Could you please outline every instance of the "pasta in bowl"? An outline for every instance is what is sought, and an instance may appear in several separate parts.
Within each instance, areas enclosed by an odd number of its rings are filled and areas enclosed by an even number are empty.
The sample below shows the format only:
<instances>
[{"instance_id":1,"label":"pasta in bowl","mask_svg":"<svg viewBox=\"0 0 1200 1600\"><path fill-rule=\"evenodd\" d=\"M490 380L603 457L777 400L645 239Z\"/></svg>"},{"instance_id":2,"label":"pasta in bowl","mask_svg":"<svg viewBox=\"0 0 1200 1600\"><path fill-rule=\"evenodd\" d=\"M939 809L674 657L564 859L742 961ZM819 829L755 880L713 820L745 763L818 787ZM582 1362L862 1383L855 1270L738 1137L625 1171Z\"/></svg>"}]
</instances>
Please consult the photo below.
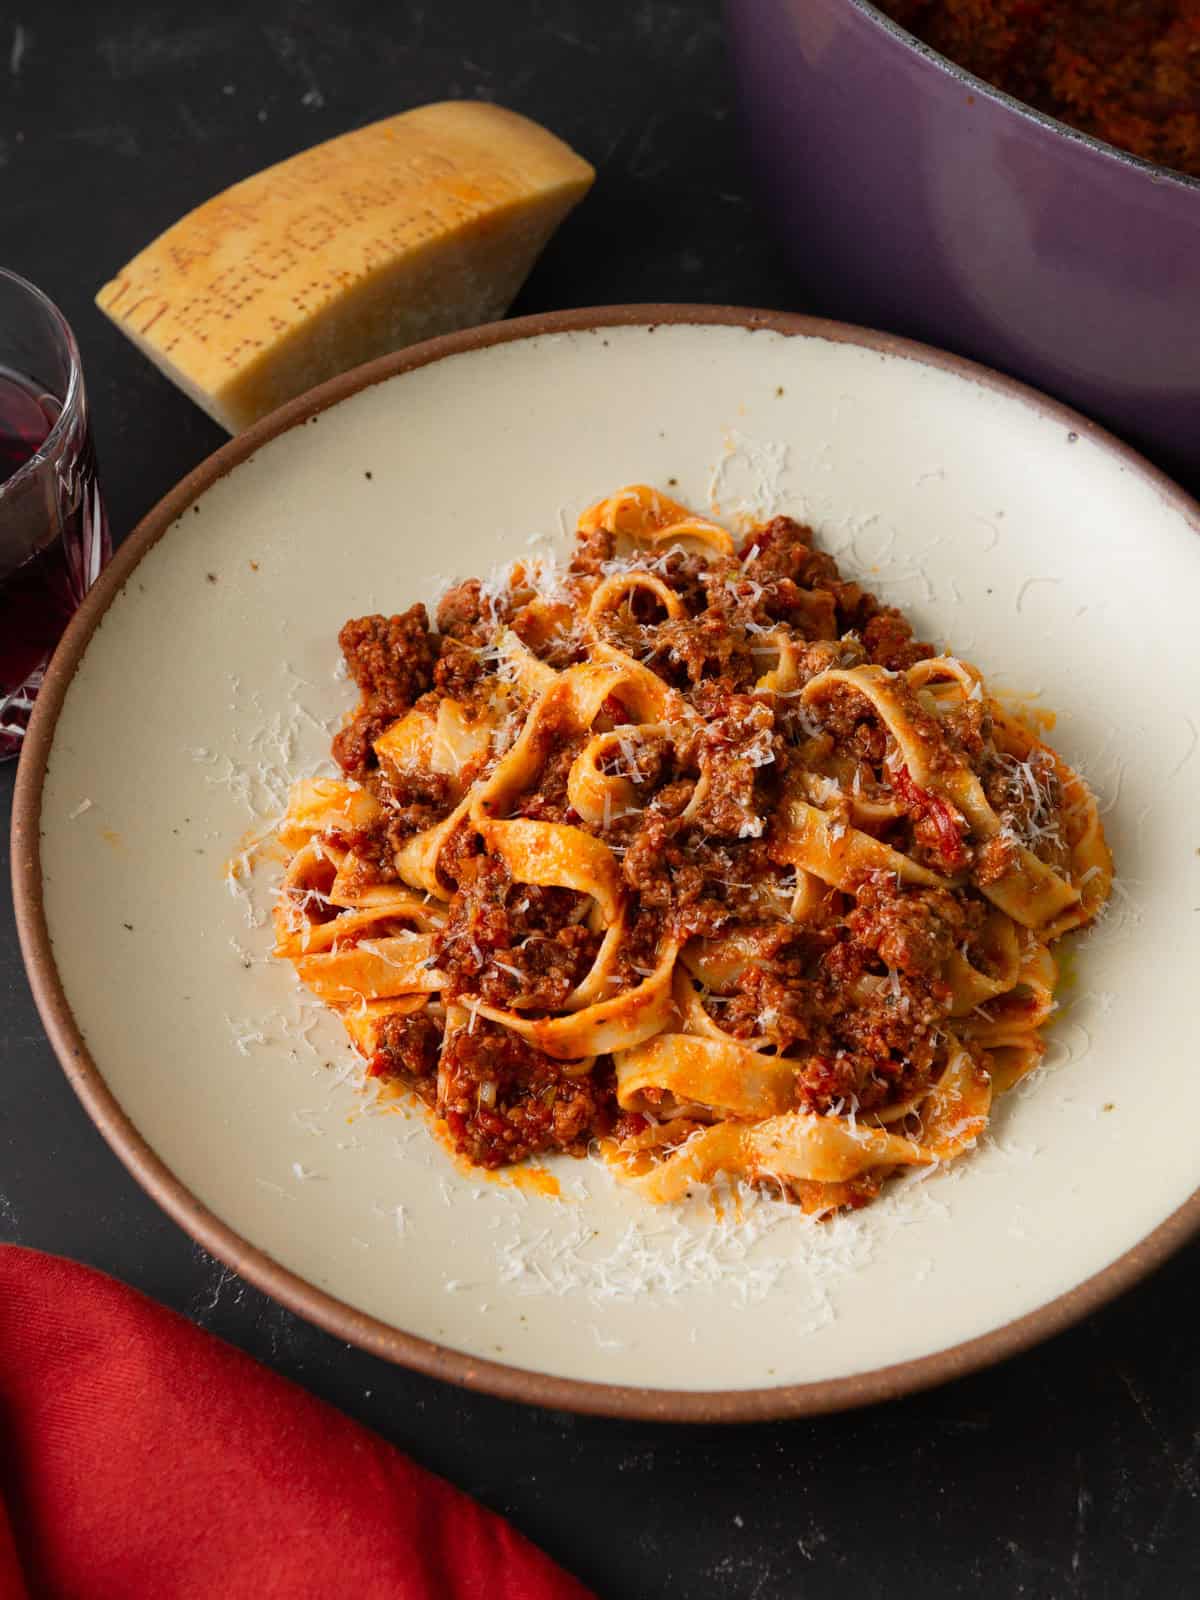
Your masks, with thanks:
<instances>
[{"instance_id":1,"label":"pasta in bowl","mask_svg":"<svg viewBox=\"0 0 1200 1600\"><path fill-rule=\"evenodd\" d=\"M621 490L582 515L570 563L517 562L499 580L467 580L443 596L432 632L424 607L348 621L339 640L361 698L332 745L344 777L297 783L278 835L289 857L275 913L276 951L316 996L339 1013L369 1075L415 1091L458 1156L489 1169L545 1152L598 1150L650 1201L669 1202L721 1176L766 1186L815 1214L868 1204L891 1172L953 1160L985 1129L993 1098L1037 1066L1058 977L1052 944L1102 911L1113 871L1094 800L1080 776L990 693L976 668L915 639L902 615L844 577L807 528L783 516L735 536L656 490L641 485Z\"/></svg>"}]
</instances>

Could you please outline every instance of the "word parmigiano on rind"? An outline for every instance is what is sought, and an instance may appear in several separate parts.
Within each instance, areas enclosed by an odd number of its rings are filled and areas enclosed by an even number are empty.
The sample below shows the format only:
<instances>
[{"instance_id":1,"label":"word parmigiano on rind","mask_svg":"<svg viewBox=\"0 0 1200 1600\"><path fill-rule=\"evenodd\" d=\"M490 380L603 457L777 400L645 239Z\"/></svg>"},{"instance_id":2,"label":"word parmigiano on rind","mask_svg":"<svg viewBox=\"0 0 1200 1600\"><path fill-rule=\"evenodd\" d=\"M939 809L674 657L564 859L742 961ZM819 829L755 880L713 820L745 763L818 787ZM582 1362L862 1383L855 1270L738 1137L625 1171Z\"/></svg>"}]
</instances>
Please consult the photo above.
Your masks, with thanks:
<instances>
[{"instance_id":1,"label":"word parmigiano on rind","mask_svg":"<svg viewBox=\"0 0 1200 1600\"><path fill-rule=\"evenodd\" d=\"M502 317L555 229L591 186L595 170L552 133L514 112L480 102L444 102L418 108L325 142L242 181L201 205L153 241L98 293L97 304L167 376L229 432L237 432L291 398L352 366L426 338Z\"/></svg>"}]
</instances>

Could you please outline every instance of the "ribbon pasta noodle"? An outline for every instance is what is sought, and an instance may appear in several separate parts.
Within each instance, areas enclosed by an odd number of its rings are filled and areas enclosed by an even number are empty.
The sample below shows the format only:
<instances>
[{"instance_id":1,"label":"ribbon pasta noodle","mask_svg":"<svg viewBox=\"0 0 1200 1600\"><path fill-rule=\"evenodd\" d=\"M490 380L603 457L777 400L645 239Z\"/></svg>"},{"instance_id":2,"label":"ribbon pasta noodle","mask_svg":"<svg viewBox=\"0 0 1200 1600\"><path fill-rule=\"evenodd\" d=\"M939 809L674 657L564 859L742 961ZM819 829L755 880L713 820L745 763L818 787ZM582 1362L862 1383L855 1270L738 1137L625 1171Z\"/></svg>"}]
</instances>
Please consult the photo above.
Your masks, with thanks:
<instances>
[{"instance_id":1,"label":"ribbon pasta noodle","mask_svg":"<svg viewBox=\"0 0 1200 1600\"><path fill-rule=\"evenodd\" d=\"M781 516L742 539L655 489L635 484L583 514L570 563L519 562L498 580L461 582L443 597L432 629L424 608L350 620L338 637L361 698L333 742L343 777L296 783L278 835L288 857L275 914L276 952L342 1021L369 1074L415 1089L461 1157L491 1168L547 1151L598 1152L646 1200L669 1203L720 1177L764 1186L816 1214L870 1202L892 1172L955 1160L986 1128L993 1099L1038 1065L1059 974L1051 945L1101 912L1113 873L1095 801L1082 778L990 694L977 668L915 640L906 619L840 574L803 526Z\"/></svg>"}]
</instances>

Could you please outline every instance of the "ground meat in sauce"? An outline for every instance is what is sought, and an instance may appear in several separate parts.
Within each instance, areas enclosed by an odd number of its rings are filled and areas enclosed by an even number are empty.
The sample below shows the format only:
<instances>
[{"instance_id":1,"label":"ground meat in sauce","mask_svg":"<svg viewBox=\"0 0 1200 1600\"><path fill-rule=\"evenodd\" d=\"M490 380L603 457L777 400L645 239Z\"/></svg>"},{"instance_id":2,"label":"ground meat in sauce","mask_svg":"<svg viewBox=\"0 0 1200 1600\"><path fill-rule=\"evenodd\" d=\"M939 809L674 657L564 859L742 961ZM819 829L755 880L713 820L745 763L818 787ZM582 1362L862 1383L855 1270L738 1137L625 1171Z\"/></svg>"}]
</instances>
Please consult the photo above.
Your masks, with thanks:
<instances>
[{"instance_id":1,"label":"ground meat in sauce","mask_svg":"<svg viewBox=\"0 0 1200 1600\"><path fill-rule=\"evenodd\" d=\"M466 994L499 1008L546 1012L560 1009L589 970L599 945L599 936L577 921L580 911L588 909L586 899L569 890L513 883L505 863L482 854L473 858L448 906L446 921L434 944L438 965L450 979L442 997L449 1002Z\"/></svg>"},{"instance_id":2,"label":"ground meat in sauce","mask_svg":"<svg viewBox=\"0 0 1200 1600\"><path fill-rule=\"evenodd\" d=\"M398 704L404 711L429 689L436 650L429 632L427 614L423 604L417 603L403 613L389 618L373 615L348 621L339 632L339 642L348 668L364 699Z\"/></svg>"},{"instance_id":3,"label":"ground meat in sauce","mask_svg":"<svg viewBox=\"0 0 1200 1600\"><path fill-rule=\"evenodd\" d=\"M482 839L469 817L464 817L448 834L437 857L437 869L442 882L452 887L457 886L474 868L474 863L484 853Z\"/></svg>"},{"instance_id":4,"label":"ground meat in sauce","mask_svg":"<svg viewBox=\"0 0 1200 1600\"><path fill-rule=\"evenodd\" d=\"M884 608L868 619L862 629L862 639L867 659L890 670L903 671L919 660L932 656L934 652L929 644L913 639L911 627L898 611L891 608Z\"/></svg>"},{"instance_id":5,"label":"ground meat in sauce","mask_svg":"<svg viewBox=\"0 0 1200 1600\"><path fill-rule=\"evenodd\" d=\"M567 785L571 767L586 741L580 736L556 743L545 759L537 788L520 797L514 808L514 814L533 820L577 824L579 819L570 804L567 791Z\"/></svg>"},{"instance_id":6,"label":"ground meat in sauce","mask_svg":"<svg viewBox=\"0 0 1200 1600\"><path fill-rule=\"evenodd\" d=\"M586 644L576 627L576 615L570 606L556 606L552 612L531 605L515 612L510 625L512 630L537 657L558 671L587 658Z\"/></svg>"},{"instance_id":7,"label":"ground meat in sauce","mask_svg":"<svg viewBox=\"0 0 1200 1600\"><path fill-rule=\"evenodd\" d=\"M1163 166L1200 178L1200 51L1197 47L1197 17L1193 0L970 0L881 0L881 9L947 58L1028 104L1080 130Z\"/></svg>"},{"instance_id":8,"label":"ground meat in sauce","mask_svg":"<svg viewBox=\"0 0 1200 1600\"><path fill-rule=\"evenodd\" d=\"M566 1065L534 1049L518 1036L479 1016L472 1025L451 1032L444 1045L439 1066L436 1109L445 1122L454 1149L478 1165L491 1169L549 1149L582 1154L590 1140L609 1131L613 1121L611 1085L602 1077L570 1076Z\"/></svg>"},{"instance_id":9,"label":"ground meat in sauce","mask_svg":"<svg viewBox=\"0 0 1200 1600\"><path fill-rule=\"evenodd\" d=\"M900 887L893 876L877 872L858 885L855 908L846 916L846 925L857 945L878 955L885 964L911 977L931 977L940 972L957 944L961 942L967 921L961 901L948 890Z\"/></svg>"},{"instance_id":10,"label":"ground meat in sauce","mask_svg":"<svg viewBox=\"0 0 1200 1600\"><path fill-rule=\"evenodd\" d=\"M376 781L375 792L388 806L388 823L386 835L386 848L379 848L380 866L413 835L437 824L450 812L454 803L454 788L446 774L425 770L407 769L389 774L386 780Z\"/></svg>"},{"instance_id":11,"label":"ground meat in sauce","mask_svg":"<svg viewBox=\"0 0 1200 1600\"><path fill-rule=\"evenodd\" d=\"M995 860L999 863L1001 848L1014 855L1022 844L1041 859L1060 864L1066 857L1066 843L1062 826L1062 790L1052 756L1035 748L1024 761L994 752L986 752L980 766L982 787L1001 824L1001 844L996 847ZM976 873L976 882L992 881L979 878Z\"/></svg>"},{"instance_id":12,"label":"ground meat in sauce","mask_svg":"<svg viewBox=\"0 0 1200 1600\"><path fill-rule=\"evenodd\" d=\"M703 611L708 603L708 590L710 579L711 563L701 556L687 553L680 549L668 550L656 565L657 573L667 585L683 602L689 613L694 615Z\"/></svg>"},{"instance_id":13,"label":"ground meat in sauce","mask_svg":"<svg viewBox=\"0 0 1200 1600\"><path fill-rule=\"evenodd\" d=\"M418 1091L425 1100L433 1100L442 1039L442 1026L423 1010L414 1014L389 1016L383 1021L378 1030L376 1048L368 1063L368 1075L386 1078L398 1077Z\"/></svg>"},{"instance_id":14,"label":"ground meat in sauce","mask_svg":"<svg viewBox=\"0 0 1200 1600\"><path fill-rule=\"evenodd\" d=\"M440 653L434 669L434 686L441 693L465 705L470 705L485 676L478 649L464 645L451 635L442 637Z\"/></svg>"},{"instance_id":15,"label":"ground meat in sauce","mask_svg":"<svg viewBox=\"0 0 1200 1600\"><path fill-rule=\"evenodd\" d=\"M682 600L683 617L653 621L661 606L636 602L613 621L609 636L687 698L699 720L687 741L655 728L616 742L604 768L630 782L636 803L588 821L573 810L567 783L586 738L567 720L543 719L535 780L506 807L505 815L581 828L611 846L626 893L626 925L608 991L615 996L647 981L668 942L739 940L747 959L722 993L702 992L701 1003L724 1032L785 1056L794 1070L794 1106L820 1114L875 1111L919 1091L939 1068L950 992L943 973L954 948L974 949L988 906L977 892L1009 872L1026 837L1043 852L1061 799L1053 772L1036 771L1040 792L995 745L985 703L967 701L935 717L899 675L891 681L908 717L947 766L970 761L1003 825L997 837L977 841L950 802L915 785L865 696L840 686L802 703L798 690L828 669L873 663L896 675L932 653L898 612L840 575L833 558L813 548L812 531L782 516L753 531L737 555L709 559L677 549L644 551L641 561ZM442 1115L455 1150L489 1168L549 1149L581 1153L596 1136L650 1137L645 1115L619 1112L610 1058L585 1069L556 1060L480 1014L443 1038L442 1006L484 1004L534 1017L561 1013L591 968L602 940L586 897L562 888L514 883L503 861L488 854L476 825L465 817L444 842L436 866L448 900L433 956L448 982L434 1006L380 1024L368 1071L408 1083ZM371 743L425 694L430 715L449 697L473 714L487 707L497 682L496 628L509 625L536 655L560 668L587 656L577 621L596 582L614 567L619 541L601 529L581 540L564 583L573 604L540 602L524 577L508 594L471 578L445 593L431 634L424 608L347 622L339 638L362 702L333 745L340 764L382 802L379 824L333 840L352 854L356 885L396 882L395 854L412 836L442 821L494 752L461 774L378 769ZM851 895L828 890L811 925L786 921L795 881L771 850L780 798L835 754L855 787L826 802L830 819L850 827L854 795L876 802L880 816L860 825L952 879L952 890L906 885L889 873L867 873ZM794 644L797 687L784 694L755 688L778 656L778 630ZM837 1188L837 1204L866 1204L880 1182L873 1174ZM619 726L630 714L615 696L603 705L599 727Z\"/></svg>"},{"instance_id":16,"label":"ground meat in sauce","mask_svg":"<svg viewBox=\"0 0 1200 1600\"><path fill-rule=\"evenodd\" d=\"M348 669L360 692L361 703L345 727L333 739L333 755L348 776L362 780L378 766L372 747L375 739L432 687L437 648L430 634L425 606L418 603L404 613L388 618L376 614L348 621L339 632L339 641Z\"/></svg>"},{"instance_id":17,"label":"ground meat in sauce","mask_svg":"<svg viewBox=\"0 0 1200 1600\"><path fill-rule=\"evenodd\" d=\"M1015 840L1010 836L999 834L987 841L977 852L972 876L975 883L981 888L985 888L998 881L1015 866L1019 855L1019 848Z\"/></svg>"},{"instance_id":18,"label":"ground meat in sauce","mask_svg":"<svg viewBox=\"0 0 1200 1600\"><path fill-rule=\"evenodd\" d=\"M472 578L449 589L440 600L436 615L438 632L467 647L482 647L488 643L497 623L505 618L497 614L495 601L484 600L482 583L477 579Z\"/></svg>"},{"instance_id":19,"label":"ground meat in sauce","mask_svg":"<svg viewBox=\"0 0 1200 1600\"><path fill-rule=\"evenodd\" d=\"M710 997L706 1008L721 1028L742 1040L764 1036L781 1051L795 1054L795 1047L809 1045L820 1028L815 1008L819 988L813 981L795 973L780 972L765 964L752 966L740 977L730 995Z\"/></svg>"},{"instance_id":20,"label":"ground meat in sauce","mask_svg":"<svg viewBox=\"0 0 1200 1600\"><path fill-rule=\"evenodd\" d=\"M603 576L606 564L611 562L616 553L617 539L615 534L604 528L597 528L586 534L579 533L569 569L571 573L597 579Z\"/></svg>"},{"instance_id":21,"label":"ground meat in sauce","mask_svg":"<svg viewBox=\"0 0 1200 1600\"><path fill-rule=\"evenodd\" d=\"M796 1062L795 1105L822 1114L839 1107L869 1111L926 1083L935 1063L939 1027L945 1018L949 992L940 980L939 950L947 949L935 909L917 902L911 905L883 879L867 888L860 918L852 913L846 925L772 931L765 925L753 939L758 952L726 997L707 999L707 1008L721 1027L740 1039L764 1039ZM847 992L867 977L875 988L851 1005ZM908 965L887 973L887 955L902 955Z\"/></svg>"},{"instance_id":22,"label":"ground meat in sauce","mask_svg":"<svg viewBox=\"0 0 1200 1600\"><path fill-rule=\"evenodd\" d=\"M678 818L665 816L649 808L637 833L626 848L622 866L623 876L629 888L638 892L641 903L647 906L665 908L675 905L685 905L699 895L704 886L704 875L700 867L690 862L686 852L677 842L683 835L683 825Z\"/></svg>"},{"instance_id":23,"label":"ground meat in sauce","mask_svg":"<svg viewBox=\"0 0 1200 1600\"><path fill-rule=\"evenodd\" d=\"M718 694L700 699L699 706L706 718L697 758L706 780L693 825L703 833L717 838L740 839L761 837L765 827L757 774L776 759L773 745L774 717L771 706L751 696L728 693L723 687Z\"/></svg>"},{"instance_id":24,"label":"ground meat in sauce","mask_svg":"<svg viewBox=\"0 0 1200 1600\"><path fill-rule=\"evenodd\" d=\"M768 586L790 584L803 593L821 597L819 613L809 601L798 608L807 620L828 614L829 633L803 629L809 638L824 638L854 630L861 632L867 660L897 671L935 653L929 644L913 640L911 626L897 609L882 605L856 583L841 582L834 558L812 548L813 531L786 517L777 517L751 535L749 558L743 564L745 576ZM790 620L785 608L777 613L785 620Z\"/></svg>"},{"instance_id":25,"label":"ground meat in sauce","mask_svg":"<svg viewBox=\"0 0 1200 1600\"><path fill-rule=\"evenodd\" d=\"M699 618L668 620L657 629L652 666L664 662L671 671L663 673L670 681L697 685L707 676L721 677L738 686L748 686L757 674L751 646L720 617L707 613Z\"/></svg>"}]
</instances>

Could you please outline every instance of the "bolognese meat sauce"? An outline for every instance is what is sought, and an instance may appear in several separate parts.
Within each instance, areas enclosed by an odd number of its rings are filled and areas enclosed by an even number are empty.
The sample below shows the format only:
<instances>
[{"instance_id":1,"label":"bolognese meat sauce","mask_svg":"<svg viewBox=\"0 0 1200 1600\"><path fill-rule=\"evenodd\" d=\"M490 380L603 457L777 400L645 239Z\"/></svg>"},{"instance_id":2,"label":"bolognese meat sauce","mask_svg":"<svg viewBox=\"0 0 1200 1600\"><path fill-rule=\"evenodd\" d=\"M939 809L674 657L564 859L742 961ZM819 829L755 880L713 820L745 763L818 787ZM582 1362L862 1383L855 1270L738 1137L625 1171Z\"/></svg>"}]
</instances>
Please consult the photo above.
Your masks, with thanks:
<instances>
[{"instance_id":1,"label":"bolognese meat sauce","mask_svg":"<svg viewBox=\"0 0 1200 1600\"><path fill-rule=\"evenodd\" d=\"M688 739L653 729L611 757L637 803L591 820L573 807L568 777L584 740L570 727L548 729L537 778L504 814L571 825L604 840L615 856L628 898L624 934L610 981L616 994L646 981L666 940L716 949L736 933L740 961L720 991L701 984L701 1004L722 1030L794 1065L794 1108L819 1113L879 1110L917 1092L933 1072L951 997L941 974L951 953L977 936L986 908L978 890L1000 877L1054 795L994 754L984 709L971 705L938 722L936 743L977 764L1005 823L1001 834L976 848L961 813L914 782L868 700L840 686L813 704L801 700L803 686L830 668L871 664L896 676L933 653L898 612L840 575L834 559L813 549L810 529L779 516L748 535L738 553L705 560L679 548L619 556L617 537L601 529L582 538L551 612L569 622L613 570L645 571L673 597L671 618L649 601L626 608L616 646L640 657L695 713ZM517 881L464 817L444 839L437 867L451 894L434 952L446 982L433 1007L388 1019L369 1067L373 1074L406 1082L436 1109L458 1151L488 1168L546 1150L581 1152L599 1135L639 1136L652 1114L620 1112L610 1059L582 1063L557 1060L477 1011L480 1004L533 1019L562 1012L592 967L605 932L587 895ZM403 843L450 815L456 798L449 778L434 769L381 773L373 741L414 706L453 700L469 715L505 670L495 639L507 625L548 665L587 658L586 646L568 625L539 633L521 579L500 590L472 578L443 596L433 632L424 608L348 621L338 637L362 703L333 742L339 766L382 801L381 821L354 843L359 869L386 882ZM781 795L819 760L838 760L854 793L880 803L874 834L954 883L954 888L912 887L886 871L863 871L851 894L829 889L820 918L801 927L788 918L797 875L773 853ZM796 686L782 693L760 686L781 638L792 652ZM898 688L918 729L934 720L901 678ZM485 774L508 747L501 738L479 764ZM865 1180L847 1198L869 1199L875 1188Z\"/></svg>"}]
</instances>

